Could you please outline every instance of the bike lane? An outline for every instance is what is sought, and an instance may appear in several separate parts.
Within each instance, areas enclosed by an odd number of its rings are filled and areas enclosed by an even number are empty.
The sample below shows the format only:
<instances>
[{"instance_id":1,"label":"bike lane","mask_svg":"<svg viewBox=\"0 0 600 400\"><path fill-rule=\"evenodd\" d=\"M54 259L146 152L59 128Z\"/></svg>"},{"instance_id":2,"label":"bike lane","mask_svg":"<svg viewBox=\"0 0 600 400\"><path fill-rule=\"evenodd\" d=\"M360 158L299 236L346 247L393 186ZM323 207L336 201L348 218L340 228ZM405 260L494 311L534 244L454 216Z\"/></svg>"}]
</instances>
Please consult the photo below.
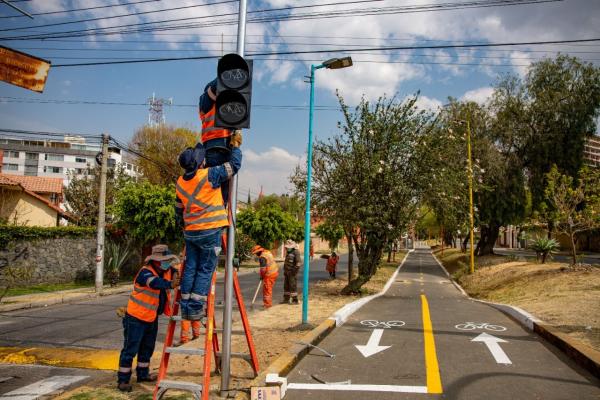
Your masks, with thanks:
<instances>
[{"instance_id":1,"label":"bike lane","mask_svg":"<svg viewBox=\"0 0 600 400\"><path fill-rule=\"evenodd\" d=\"M503 313L487 305L470 300L460 293L448 279L429 251L415 251L409 255L395 281L385 295L375 299L356 312L344 325L335 329L319 346L336 356L331 358L315 349L288 374L288 389L285 399L364 399L368 397L376 399L417 399L422 398L485 399L600 399L599 382L535 334L527 331Z\"/></svg>"}]
</instances>

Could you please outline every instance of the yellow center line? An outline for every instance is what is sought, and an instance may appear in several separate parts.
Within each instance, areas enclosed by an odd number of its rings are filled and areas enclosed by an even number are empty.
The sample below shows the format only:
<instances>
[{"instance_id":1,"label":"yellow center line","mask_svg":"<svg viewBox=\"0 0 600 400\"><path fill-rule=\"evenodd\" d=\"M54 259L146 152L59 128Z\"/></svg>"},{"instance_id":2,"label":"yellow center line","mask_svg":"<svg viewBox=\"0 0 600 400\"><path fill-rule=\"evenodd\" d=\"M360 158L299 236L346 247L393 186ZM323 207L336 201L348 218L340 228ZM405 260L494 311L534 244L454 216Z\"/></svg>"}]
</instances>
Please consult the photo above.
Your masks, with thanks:
<instances>
[{"instance_id":1,"label":"yellow center line","mask_svg":"<svg viewBox=\"0 0 600 400\"><path fill-rule=\"evenodd\" d=\"M427 379L427 391L431 394L439 394L443 393L438 361L436 353L435 343L429 309L428 302L426 297L423 293L421 296L424 339L426 369Z\"/></svg>"}]
</instances>

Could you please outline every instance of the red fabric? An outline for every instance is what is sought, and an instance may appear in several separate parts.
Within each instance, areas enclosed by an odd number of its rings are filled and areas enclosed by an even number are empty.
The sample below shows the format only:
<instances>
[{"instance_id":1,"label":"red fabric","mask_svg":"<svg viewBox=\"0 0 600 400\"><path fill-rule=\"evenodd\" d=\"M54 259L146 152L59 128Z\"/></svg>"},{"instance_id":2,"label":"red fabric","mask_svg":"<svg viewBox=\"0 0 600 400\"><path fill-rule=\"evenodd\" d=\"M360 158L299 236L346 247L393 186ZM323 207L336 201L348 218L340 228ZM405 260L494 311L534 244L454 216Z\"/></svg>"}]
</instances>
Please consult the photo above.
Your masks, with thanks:
<instances>
[{"instance_id":1,"label":"red fabric","mask_svg":"<svg viewBox=\"0 0 600 400\"><path fill-rule=\"evenodd\" d=\"M334 257L330 256L327 262L326 269L329 273L331 273L335 272L337 267L337 263L339 259L339 256Z\"/></svg>"},{"instance_id":2,"label":"red fabric","mask_svg":"<svg viewBox=\"0 0 600 400\"><path fill-rule=\"evenodd\" d=\"M274 274L266 275L263 279L263 303L265 308L268 308L272 306L272 298L273 288L275 284L276 280L278 276L278 272Z\"/></svg>"},{"instance_id":3,"label":"red fabric","mask_svg":"<svg viewBox=\"0 0 600 400\"><path fill-rule=\"evenodd\" d=\"M182 320L181 323L181 327L180 340L182 343L187 342L190 340L190 327L192 328L194 337L195 336L199 336L200 334L200 321L194 321Z\"/></svg>"}]
</instances>

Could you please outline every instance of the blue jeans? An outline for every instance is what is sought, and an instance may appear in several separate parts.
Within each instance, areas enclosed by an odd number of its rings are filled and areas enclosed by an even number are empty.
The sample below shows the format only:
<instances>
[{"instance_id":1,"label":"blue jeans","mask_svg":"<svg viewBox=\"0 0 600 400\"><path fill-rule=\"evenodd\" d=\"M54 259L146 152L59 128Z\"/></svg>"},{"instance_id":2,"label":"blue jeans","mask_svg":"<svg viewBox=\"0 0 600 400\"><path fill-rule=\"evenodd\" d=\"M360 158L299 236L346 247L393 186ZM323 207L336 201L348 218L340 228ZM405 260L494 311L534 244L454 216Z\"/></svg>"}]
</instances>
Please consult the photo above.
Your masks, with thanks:
<instances>
[{"instance_id":1,"label":"blue jeans","mask_svg":"<svg viewBox=\"0 0 600 400\"><path fill-rule=\"evenodd\" d=\"M211 167L221 165L230 160L231 156L231 153L228 149L218 148L207 149L205 157L206 166ZM221 191L223 198L225 206L227 206L229 198L229 181L225 181L221 186ZM217 139L214 140L217 141Z\"/></svg>"},{"instance_id":2,"label":"blue jeans","mask_svg":"<svg viewBox=\"0 0 600 400\"><path fill-rule=\"evenodd\" d=\"M136 372L138 379L148 376L150 360L154 351L158 328L158 318L153 322L145 322L126 314L122 321L124 330L124 344L120 355L118 377L118 383L129 383L132 373L132 364L135 357L137 354L137 365Z\"/></svg>"},{"instance_id":3,"label":"blue jeans","mask_svg":"<svg viewBox=\"0 0 600 400\"><path fill-rule=\"evenodd\" d=\"M205 230L191 231L184 231L186 250L185 267L181 281L181 302L180 300L182 318L190 320L200 320L204 315L204 308L210 287L212 276L216 268L218 260L218 256L221 250L221 242L222 228Z\"/></svg>"}]
</instances>

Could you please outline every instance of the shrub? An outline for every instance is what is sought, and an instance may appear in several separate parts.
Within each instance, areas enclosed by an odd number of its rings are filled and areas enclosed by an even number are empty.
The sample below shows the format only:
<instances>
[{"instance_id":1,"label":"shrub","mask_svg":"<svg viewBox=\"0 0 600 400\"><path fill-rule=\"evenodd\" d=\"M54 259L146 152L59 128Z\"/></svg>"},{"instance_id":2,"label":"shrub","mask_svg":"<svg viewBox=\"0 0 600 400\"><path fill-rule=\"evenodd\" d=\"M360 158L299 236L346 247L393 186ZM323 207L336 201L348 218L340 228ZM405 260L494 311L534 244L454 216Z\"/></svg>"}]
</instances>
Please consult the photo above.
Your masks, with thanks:
<instances>
[{"instance_id":1,"label":"shrub","mask_svg":"<svg viewBox=\"0 0 600 400\"><path fill-rule=\"evenodd\" d=\"M552 255L558 251L560 247L558 242L554 239L545 238L541 237L536 239L532 245L532 248L536 253L538 260L541 256L541 262L542 264L546 262L546 259L549 255L552 259Z\"/></svg>"}]
</instances>

